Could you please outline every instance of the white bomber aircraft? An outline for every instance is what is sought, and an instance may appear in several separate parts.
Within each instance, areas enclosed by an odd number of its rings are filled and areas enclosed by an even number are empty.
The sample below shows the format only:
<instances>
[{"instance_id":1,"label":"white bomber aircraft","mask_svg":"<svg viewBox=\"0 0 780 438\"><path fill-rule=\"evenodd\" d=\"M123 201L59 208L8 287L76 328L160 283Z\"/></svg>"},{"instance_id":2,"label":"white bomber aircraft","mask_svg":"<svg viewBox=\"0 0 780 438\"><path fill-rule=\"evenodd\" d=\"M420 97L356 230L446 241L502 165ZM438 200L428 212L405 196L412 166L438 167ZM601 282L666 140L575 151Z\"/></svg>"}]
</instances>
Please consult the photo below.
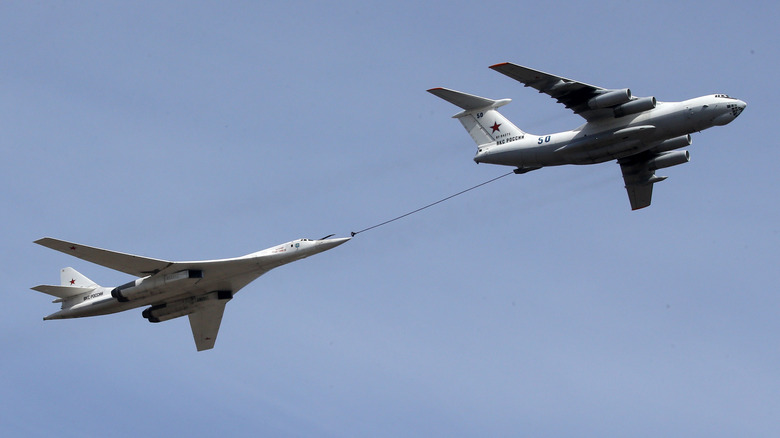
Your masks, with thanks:
<instances>
[{"instance_id":1,"label":"white bomber aircraft","mask_svg":"<svg viewBox=\"0 0 780 438\"><path fill-rule=\"evenodd\" d=\"M655 175L655 170L689 162L689 151L674 151L691 144L691 133L730 123L745 109L747 103L723 94L708 95L679 102L661 102L652 97L639 98L632 95L630 89L606 89L509 63L500 63L490 68L552 97L585 119L585 124L573 130L545 135L536 135L523 132L498 112L497 108L510 103L510 99L494 100L443 88L430 88L429 92L463 109L453 117L459 119L479 147L474 162L516 166L515 173L520 174L544 167L568 164L592 164L615 160L620 164L632 210L650 206L653 185L667 178Z\"/></svg>"},{"instance_id":2,"label":"white bomber aircraft","mask_svg":"<svg viewBox=\"0 0 780 438\"><path fill-rule=\"evenodd\" d=\"M143 277L117 287L101 287L72 268L61 269L61 285L40 285L31 289L58 297L53 303L62 303L61 310L43 318L47 320L85 317L109 314L149 305L141 314L151 322L161 322L187 315L198 351L210 349L214 346L226 303L242 288L272 269L328 250L347 242L350 238L332 238L328 236L320 240L299 239L240 257L205 261L175 262L132 255L87 246L50 238L43 238L34 242L96 264L139 277Z\"/></svg>"}]
</instances>

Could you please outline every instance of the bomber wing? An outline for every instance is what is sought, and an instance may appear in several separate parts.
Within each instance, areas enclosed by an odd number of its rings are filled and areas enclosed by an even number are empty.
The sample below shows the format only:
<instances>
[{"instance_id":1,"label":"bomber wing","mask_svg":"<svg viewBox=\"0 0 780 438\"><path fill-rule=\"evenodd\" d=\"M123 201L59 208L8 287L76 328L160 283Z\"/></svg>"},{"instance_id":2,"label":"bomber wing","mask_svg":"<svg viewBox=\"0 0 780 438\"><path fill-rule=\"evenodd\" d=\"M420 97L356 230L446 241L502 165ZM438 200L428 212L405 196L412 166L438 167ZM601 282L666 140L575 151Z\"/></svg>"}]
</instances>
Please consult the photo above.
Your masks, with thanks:
<instances>
[{"instance_id":1,"label":"bomber wing","mask_svg":"<svg viewBox=\"0 0 780 438\"><path fill-rule=\"evenodd\" d=\"M554 98L558 102L563 104L577 114L589 121L613 115L613 111L602 108L592 108L589 104L594 97L616 91L595 86L563 77L528 68L507 62L494 65L490 68L522 83L527 87L531 87ZM626 89L621 91L625 91L630 96L630 91Z\"/></svg>"},{"instance_id":2,"label":"bomber wing","mask_svg":"<svg viewBox=\"0 0 780 438\"><path fill-rule=\"evenodd\" d=\"M160 271L173 264L173 262L127 254L83 245L46 237L35 241L35 243L102 266L139 277L143 277Z\"/></svg>"},{"instance_id":3,"label":"bomber wing","mask_svg":"<svg viewBox=\"0 0 780 438\"><path fill-rule=\"evenodd\" d=\"M227 300L214 300L208 302L201 309L196 312L189 314L189 320L196 345L197 351L201 351L210 349L214 347Z\"/></svg>"},{"instance_id":4,"label":"bomber wing","mask_svg":"<svg viewBox=\"0 0 780 438\"><path fill-rule=\"evenodd\" d=\"M205 278L200 282L201 286L215 290L219 289L230 290L236 292L263 274L280 265L270 262L266 263L255 258L255 254L227 259L196 261L171 261L145 257L113 251L46 237L34 242L38 244L90 262L138 277L143 277L161 272L178 271L192 269L207 271Z\"/></svg>"}]
</instances>

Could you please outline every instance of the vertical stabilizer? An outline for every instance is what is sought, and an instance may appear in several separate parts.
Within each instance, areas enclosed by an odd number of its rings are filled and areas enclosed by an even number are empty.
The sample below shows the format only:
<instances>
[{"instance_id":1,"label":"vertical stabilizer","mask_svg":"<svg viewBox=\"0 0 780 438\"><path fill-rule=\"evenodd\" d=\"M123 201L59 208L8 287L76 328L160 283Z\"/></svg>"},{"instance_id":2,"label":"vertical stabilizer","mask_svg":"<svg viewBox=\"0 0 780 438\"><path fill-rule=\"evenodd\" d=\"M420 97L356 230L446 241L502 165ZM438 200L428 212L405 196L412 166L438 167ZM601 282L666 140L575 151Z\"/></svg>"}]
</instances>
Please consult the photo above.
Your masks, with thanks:
<instances>
[{"instance_id":1,"label":"vertical stabilizer","mask_svg":"<svg viewBox=\"0 0 780 438\"><path fill-rule=\"evenodd\" d=\"M98 287L98 285L94 282L71 267L61 269L61 286L79 287L81 288Z\"/></svg>"},{"instance_id":2,"label":"vertical stabilizer","mask_svg":"<svg viewBox=\"0 0 780 438\"><path fill-rule=\"evenodd\" d=\"M499 142L503 140L522 138L526 134L496 110L497 108L510 103L511 99L494 100L444 88L435 88L427 91L465 110L453 116L459 120L478 146Z\"/></svg>"}]
</instances>

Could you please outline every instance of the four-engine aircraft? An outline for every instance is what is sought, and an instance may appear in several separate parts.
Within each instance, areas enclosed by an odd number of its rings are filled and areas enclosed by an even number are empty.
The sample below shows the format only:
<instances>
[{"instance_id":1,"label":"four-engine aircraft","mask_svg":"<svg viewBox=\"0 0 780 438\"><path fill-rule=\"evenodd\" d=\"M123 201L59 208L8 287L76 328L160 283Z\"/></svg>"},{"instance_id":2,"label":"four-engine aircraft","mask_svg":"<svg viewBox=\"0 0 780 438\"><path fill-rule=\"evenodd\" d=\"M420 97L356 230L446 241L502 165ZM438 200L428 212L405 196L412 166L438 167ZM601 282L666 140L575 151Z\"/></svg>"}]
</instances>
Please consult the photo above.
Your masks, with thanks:
<instances>
[{"instance_id":1,"label":"four-engine aircraft","mask_svg":"<svg viewBox=\"0 0 780 438\"><path fill-rule=\"evenodd\" d=\"M654 175L656 170L688 162L690 158L688 151L675 151L691 144L691 133L730 123L745 109L747 103L723 94L708 95L679 102L661 102L652 97L634 97L629 89L606 89L509 63L500 63L490 68L552 97L585 119L586 123L573 130L550 134L536 135L523 132L496 110L509 103L510 99L494 100L444 88L432 88L429 92L463 109L463 111L453 116L461 122L478 146L474 162L513 166L519 174L549 166L569 164L592 164L615 160L620 164L629 199L633 210L650 206L653 184L662 181L667 177Z\"/></svg>"},{"instance_id":2,"label":"four-engine aircraft","mask_svg":"<svg viewBox=\"0 0 780 438\"><path fill-rule=\"evenodd\" d=\"M34 243L140 278L118 287L101 287L72 268L61 269L61 285L40 285L31 289L58 297L53 303L62 303L61 310L44 318L44 320L74 318L109 314L149 305L141 314L151 322L160 322L187 315L198 351L210 349L214 347L226 303L242 288L260 276L274 268L326 251L346 242L352 238L332 238L326 237L318 240L299 239L240 257L217 260L182 262L175 262L132 255L87 246L50 238L42 238Z\"/></svg>"}]
</instances>

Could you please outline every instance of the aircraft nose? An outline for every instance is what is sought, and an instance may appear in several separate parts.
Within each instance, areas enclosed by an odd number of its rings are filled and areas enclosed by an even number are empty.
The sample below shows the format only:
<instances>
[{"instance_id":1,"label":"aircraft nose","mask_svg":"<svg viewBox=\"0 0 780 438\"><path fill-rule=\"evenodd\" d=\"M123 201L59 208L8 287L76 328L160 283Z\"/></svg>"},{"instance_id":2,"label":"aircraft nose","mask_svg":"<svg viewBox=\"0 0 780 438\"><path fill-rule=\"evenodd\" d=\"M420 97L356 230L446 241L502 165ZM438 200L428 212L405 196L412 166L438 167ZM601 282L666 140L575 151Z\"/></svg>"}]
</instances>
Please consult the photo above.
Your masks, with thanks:
<instances>
[{"instance_id":1,"label":"aircraft nose","mask_svg":"<svg viewBox=\"0 0 780 438\"><path fill-rule=\"evenodd\" d=\"M745 109L747 105L746 102L739 100L737 100L737 111L736 111L734 116L737 117Z\"/></svg>"},{"instance_id":2,"label":"aircraft nose","mask_svg":"<svg viewBox=\"0 0 780 438\"><path fill-rule=\"evenodd\" d=\"M325 251L336 247L352 239L350 237L344 237L346 238L325 239L317 241L315 245L317 249L321 251Z\"/></svg>"}]
</instances>

